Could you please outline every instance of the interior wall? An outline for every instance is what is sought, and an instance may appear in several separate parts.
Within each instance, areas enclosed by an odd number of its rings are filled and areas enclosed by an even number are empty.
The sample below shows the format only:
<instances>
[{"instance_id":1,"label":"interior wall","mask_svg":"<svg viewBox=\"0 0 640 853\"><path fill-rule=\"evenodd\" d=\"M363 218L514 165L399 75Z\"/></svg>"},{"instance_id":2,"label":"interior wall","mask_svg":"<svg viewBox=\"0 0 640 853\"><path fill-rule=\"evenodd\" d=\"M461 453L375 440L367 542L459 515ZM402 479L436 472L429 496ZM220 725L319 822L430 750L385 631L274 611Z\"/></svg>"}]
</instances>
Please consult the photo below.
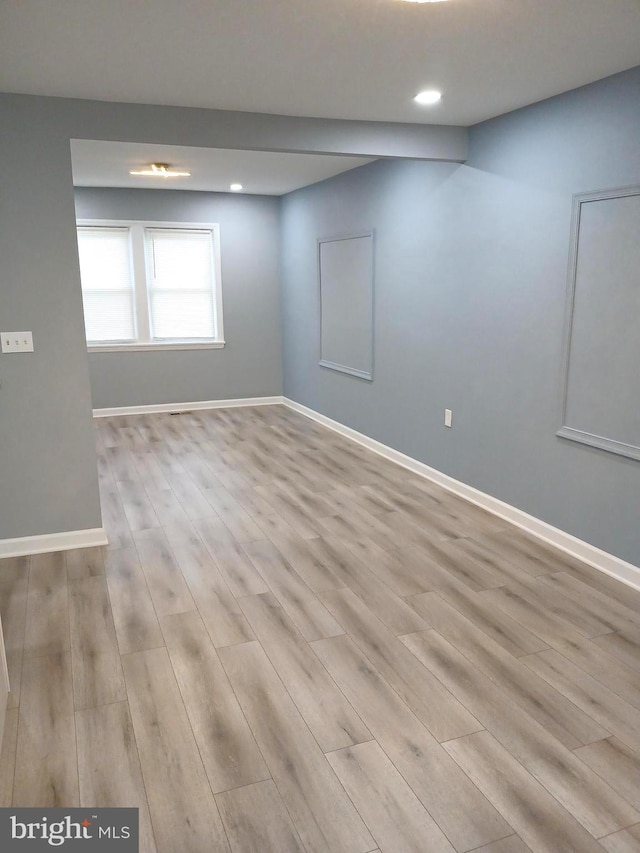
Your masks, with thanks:
<instances>
[{"instance_id":1,"label":"interior wall","mask_svg":"<svg viewBox=\"0 0 640 853\"><path fill-rule=\"evenodd\" d=\"M47 124L37 112L0 104L0 315L3 331L33 330L34 354L0 354L0 540L101 527L101 518L91 412L91 399L80 293L69 139L47 134Z\"/></svg>"},{"instance_id":2,"label":"interior wall","mask_svg":"<svg viewBox=\"0 0 640 853\"><path fill-rule=\"evenodd\" d=\"M84 335L75 225L70 139L95 139L191 146L389 156L466 157L467 131L463 128L440 128L372 122L334 121L222 111L7 94L0 94L0 313L3 331L34 331L35 353L0 355L0 540L100 527L101 520L93 439L88 357ZM225 358L230 361L233 345L231 341ZM235 389L228 388L229 395L240 396Z\"/></svg>"},{"instance_id":3,"label":"interior wall","mask_svg":"<svg viewBox=\"0 0 640 853\"><path fill-rule=\"evenodd\" d=\"M219 223L220 231L224 327L226 342L224 349L181 350L141 352L89 353L91 388L94 408L282 395L282 371L279 269L279 197L169 190L90 188L75 188L77 218Z\"/></svg>"},{"instance_id":4,"label":"interior wall","mask_svg":"<svg viewBox=\"0 0 640 853\"><path fill-rule=\"evenodd\" d=\"M285 196L282 207L284 386L285 395L628 561L640 565L640 530L637 514L640 474L639 462L559 438L563 336L573 194L640 183L640 68L471 128L468 164L379 161ZM374 382L320 368L316 239L372 230L376 232ZM444 408L453 409L453 429L444 428Z\"/></svg>"},{"instance_id":5,"label":"interior wall","mask_svg":"<svg viewBox=\"0 0 640 853\"><path fill-rule=\"evenodd\" d=\"M366 167L288 198L283 230L285 393L632 562L640 562L637 518L638 462L556 438L561 341L571 193L640 182L638 69L474 128L470 165L387 162ZM101 523L93 442L88 360L83 329L69 140L75 138L218 147L460 159L467 132L451 127L435 138L429 128L376 123L338 122L204 110L0 94L0 256L2 260L0 309L4 330L34 330L35 353L0 356L0 539L98 527ZM375 377L368 393L356 389L357 379L321 371L316 362L318 331L315 249L317 234L333 235L354 224L378 230ZM454 429L445 431L441 424L444 405L454 409Z\"/></svg>"}]
</instances>

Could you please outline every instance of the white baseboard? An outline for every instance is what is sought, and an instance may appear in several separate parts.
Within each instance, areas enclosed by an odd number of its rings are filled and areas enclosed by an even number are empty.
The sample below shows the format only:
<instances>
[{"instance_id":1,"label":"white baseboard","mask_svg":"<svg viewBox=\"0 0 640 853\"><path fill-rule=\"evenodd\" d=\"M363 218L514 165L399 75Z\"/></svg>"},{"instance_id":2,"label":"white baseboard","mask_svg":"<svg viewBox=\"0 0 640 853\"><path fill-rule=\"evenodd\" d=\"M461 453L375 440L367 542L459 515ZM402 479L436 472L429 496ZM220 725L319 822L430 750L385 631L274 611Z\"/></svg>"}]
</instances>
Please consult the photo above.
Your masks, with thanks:
<instances>
[{"instance_id":1,"label":"white baseboard","mask_svg":"<svg viewBox=\"0 0 640 853\"><path fill-rule=\"evenodd\" d=\"M210 409L257 406L282 404L285 399L281 396L245 398L223 400L157 404L95 409L93 411L94 418L128 415L175 412L185 412Z\"/></svg>"},{"instance_id":2,"label":"white baseboard","mask_svg":"<svg viewBox=\"0 0 640 853\"><path fill-rule=\"evenodd\" d=\"M282 400L284 405L360 444L380 455L441 486L509 522L562 551L640 591L640 568L594 546L496 498L449 476L423 463L286 397Z\"/></svg>"},{"instance_id":3,"label":"white baseboard","mask_svg":"<svg viewBox=\"0 0 640 853\"><path fill-rule=\"evenodd\" d=\"M79 548L101 546L109 543L104 528L87 529L0 540L0 558L23 556L56 551L61 551Z\"/></svg>"}]
</instances>

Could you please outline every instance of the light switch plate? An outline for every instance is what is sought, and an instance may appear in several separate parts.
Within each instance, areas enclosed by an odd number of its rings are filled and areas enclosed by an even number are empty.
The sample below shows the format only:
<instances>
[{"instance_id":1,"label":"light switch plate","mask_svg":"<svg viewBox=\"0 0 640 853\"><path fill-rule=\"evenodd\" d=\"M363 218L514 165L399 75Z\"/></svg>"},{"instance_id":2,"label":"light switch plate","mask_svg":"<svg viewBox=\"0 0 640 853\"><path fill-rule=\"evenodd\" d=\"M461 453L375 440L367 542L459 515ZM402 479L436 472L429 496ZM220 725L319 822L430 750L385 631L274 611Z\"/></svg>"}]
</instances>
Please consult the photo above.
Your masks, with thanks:
<instances>
[{"instance_id":1,"label":"light switch plate","mask_svg":"<svg viewBox=\"0 0 640 853\"><path fill-rule=\"evenodd\" d=\"M3 353L30 352L34 351L32 331L21 331L19 332L0 332L1 349Z\"/></svg>"},{"instance_id":2,"label":"light switch plate","mask_svg":"<svg viewBox=\"0 0 640 853\"><path fill-rule=\"evenodd\" d=\"M444 423L445 427L447 427L451 428L452 426L452 410L450 409L445 409L444 419Z\"/></svg>"}]
</instances>

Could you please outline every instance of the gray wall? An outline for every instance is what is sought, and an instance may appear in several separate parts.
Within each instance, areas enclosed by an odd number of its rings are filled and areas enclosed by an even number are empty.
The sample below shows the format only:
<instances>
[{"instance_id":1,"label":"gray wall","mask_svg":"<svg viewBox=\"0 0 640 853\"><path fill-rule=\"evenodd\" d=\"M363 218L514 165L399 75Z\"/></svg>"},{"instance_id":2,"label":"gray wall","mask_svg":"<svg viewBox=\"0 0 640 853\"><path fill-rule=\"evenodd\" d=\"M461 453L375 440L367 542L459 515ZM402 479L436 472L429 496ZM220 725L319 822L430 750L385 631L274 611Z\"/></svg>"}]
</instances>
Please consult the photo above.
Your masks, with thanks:
<instances>
[{"instance_id":1,"label":"gray wall","mask_svg":"<svg viewBox=\"0 0 640 853\"><path fill-rule=\"evenodd\" d=\"M637 462L557 438L561 347L571 193L632 184L640 180L640 70L636 70L474 128L470 165L386 162L369 166L287 198L283 232L285 393L627 559L640 563L637 503L640 483ZM429 128L249 115L238 113L0 94L0 329L34 331L34 355L0 355L0 539L95 527L100 524L96 468L92 441L89 372L83 329L69 142L71 138L158 142L165 144L463 159L464 130L433 134ZM367 383L319 368L310 352L317 353L315 237L377 229L378 272L375 382ZM454 409L454 430L441 427L444 406Z\"/></svg>"},{"instance_id":2,"label":"gray wall","mask_svg":"<svg viewBox=\"0 0 640 853\"><path fill-rule=\"evenodd\" d=\"M92 396L94 408L277 395L282 393L279 263L279 198L274 197L166 190L141 190L77 188L75 192L77 218L128 219L186 222L217 222L220 227L224 327L226 342L225 349L156 352L91 353L89 357Z\"/></svg>"},{"instance_id":3,"label":"gray wall","mask_svg":"<svg viewBox=\"0 0 640 853\"><path fill-rule=\"evenodd\" d=\"M75 231L73 192L68 138L48 137L46 121L34 110L8 108L0 102L0 322L1 331L33 330L34 354L0 354L0 539L100 527L101 521L93 440L88 365L84 335Z\"/></svg>"},{"instance_id":4,"label":"gray wall","mask_svg":"<svg viewBox=\"0 0 640 853\"><path fill-rule=\"evenodd\" d=\"M436 128L368 122L331 121L209 110L0 94L0 327L3 331L34 330L35 354L0 355L0 540L101 526L92 431L88 360L83 329L69 139L96 139L210 147L364 154L377 156L465 158L467 133L463 128ZM237 390L227 386L229 395L239 396ZM180 363L172 360L168 372Z\"/></svg>"},{"instance_id":5,"label":"gray wall","mask_svg":"<svg viewBox=\"0 0 640 853\"><path fill-rule=\"evenodd\" d=\"M640 565L640 525L638 521L640 463L559 438L563 332L573 193L640 183L640 68L472 128L467 165L380 161L286 196L282 205L284 392L288 396L622 558ZM316 238L371 229L376 230L374 382L370 383L317 366L318 330ZM453 430L443 427L444 407L453 409Z\"/></svg>"}]
</instances>

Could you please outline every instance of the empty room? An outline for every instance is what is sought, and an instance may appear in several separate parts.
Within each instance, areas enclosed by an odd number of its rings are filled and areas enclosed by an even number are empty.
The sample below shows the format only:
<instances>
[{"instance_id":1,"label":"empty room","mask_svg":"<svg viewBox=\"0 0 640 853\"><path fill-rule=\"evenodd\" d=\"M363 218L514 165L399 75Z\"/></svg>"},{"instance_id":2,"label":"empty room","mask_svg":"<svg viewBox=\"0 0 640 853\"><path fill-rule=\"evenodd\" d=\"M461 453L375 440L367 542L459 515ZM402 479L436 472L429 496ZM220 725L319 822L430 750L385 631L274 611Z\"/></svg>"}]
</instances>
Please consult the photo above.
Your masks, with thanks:
<instances>
[{"instance_id":1,"label":"empty room","mask_svg":"<svg viewBox=\"0 0 640 853\"><path fill-rule=\"evenodd\" d=\"M187 0L82 1L23 0L1 4L0 36L0 849L162 853L640 853L640 0Z\"/></svg>"}]
</instances>

